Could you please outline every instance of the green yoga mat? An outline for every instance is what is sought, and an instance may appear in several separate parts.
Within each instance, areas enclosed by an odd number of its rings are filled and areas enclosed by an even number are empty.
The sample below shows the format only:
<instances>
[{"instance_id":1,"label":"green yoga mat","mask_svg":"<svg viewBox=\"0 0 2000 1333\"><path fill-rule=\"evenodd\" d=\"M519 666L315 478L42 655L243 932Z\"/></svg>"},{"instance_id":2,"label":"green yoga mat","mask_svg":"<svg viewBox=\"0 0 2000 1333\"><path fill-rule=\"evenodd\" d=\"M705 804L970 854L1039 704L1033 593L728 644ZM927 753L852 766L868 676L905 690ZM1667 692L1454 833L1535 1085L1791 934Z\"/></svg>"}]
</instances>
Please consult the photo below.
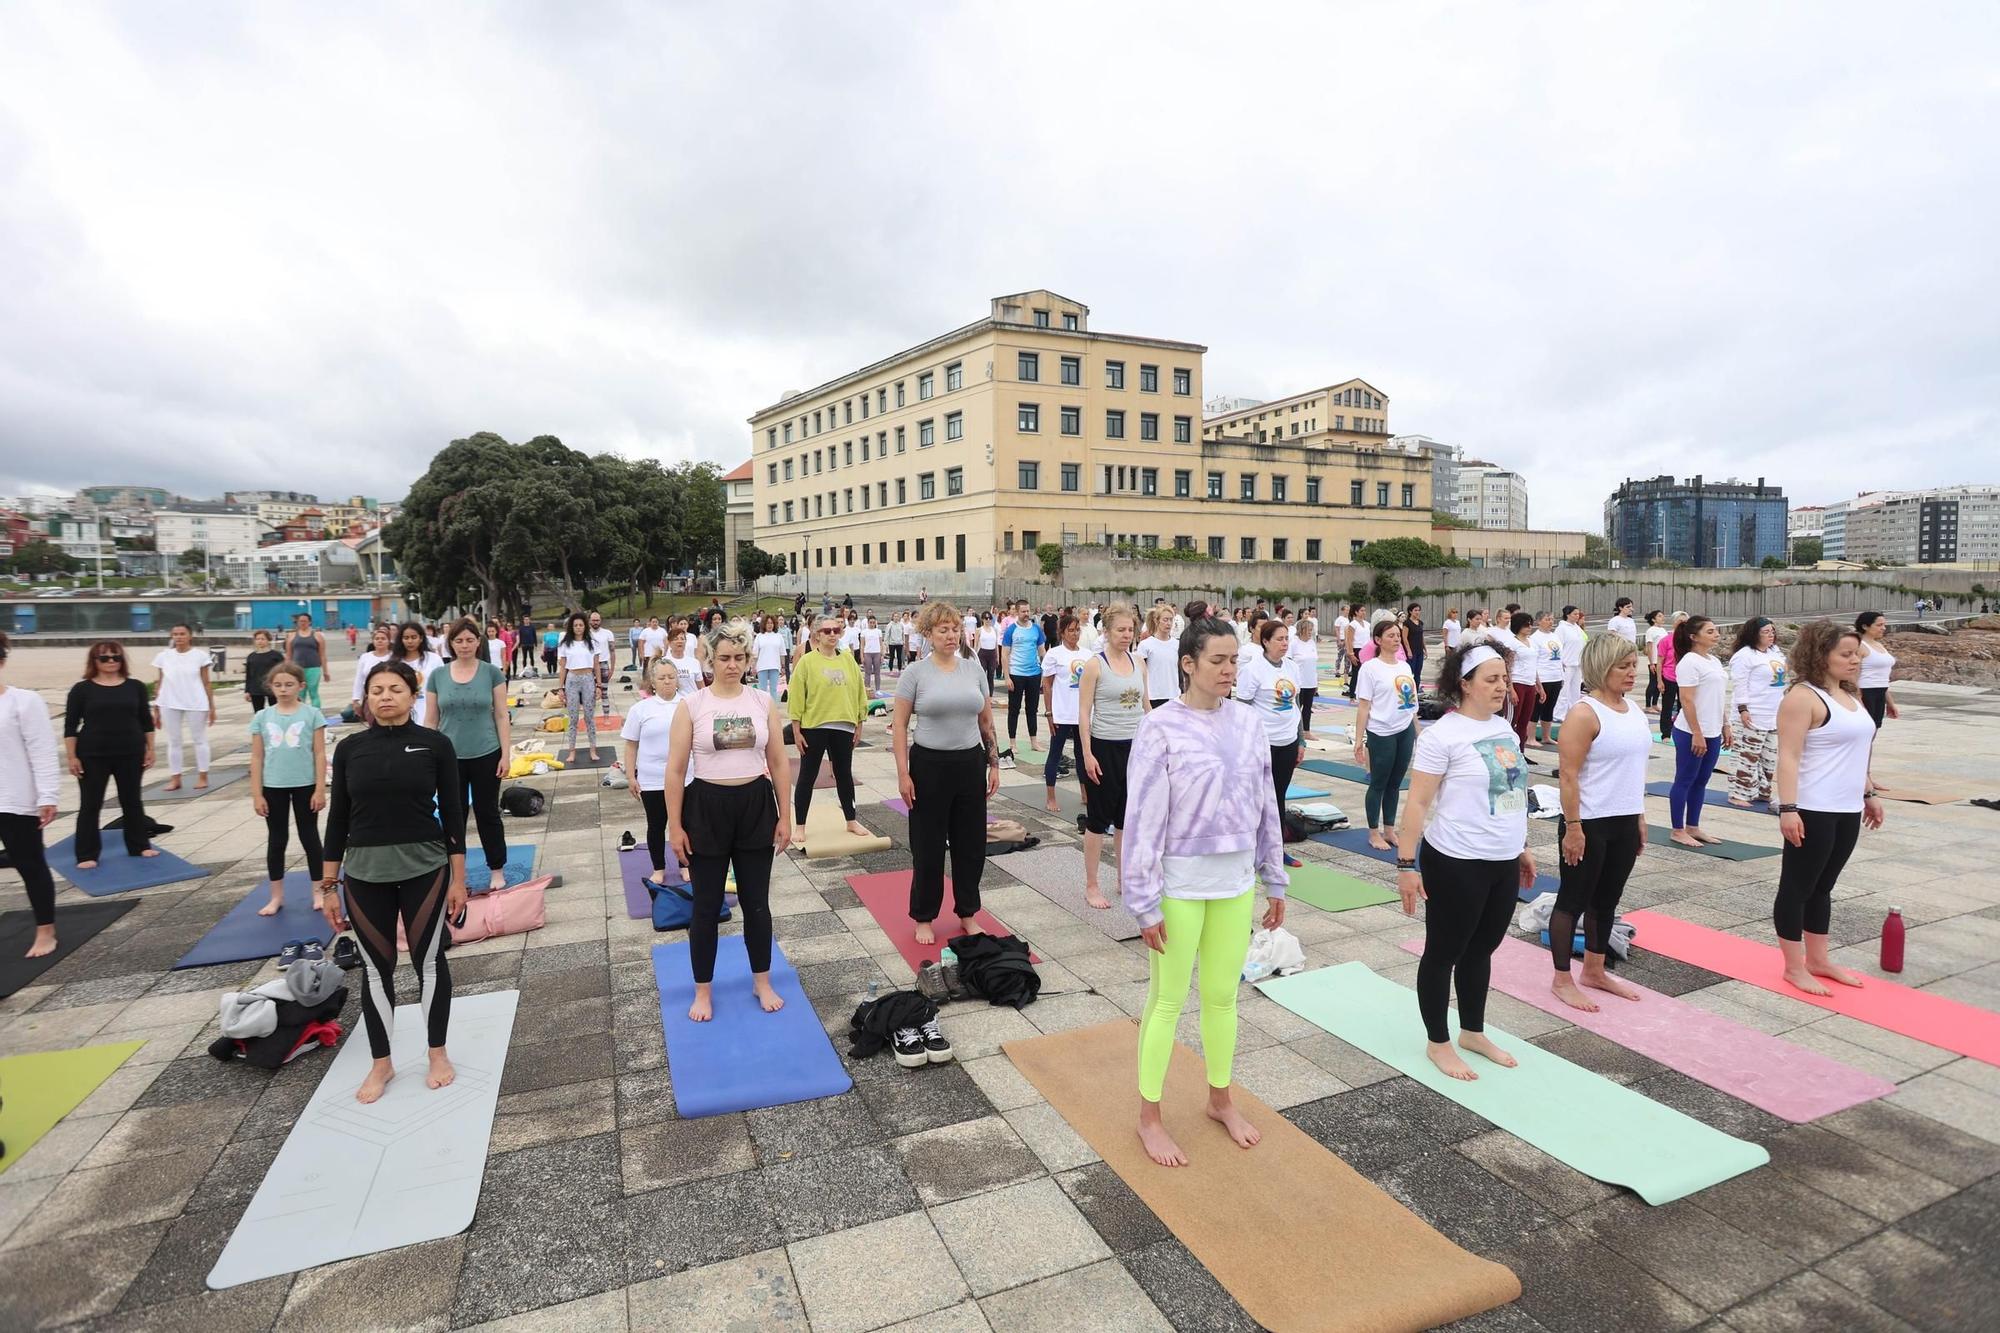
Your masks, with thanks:
<instances>
[{"instance_id":1,"label":"green yoga mat","mask_svg":"<svg viewBox=\"0 0 2000 1333\"><path fill-rule=\"evenodd\" d=\"M1782 848L1761 846L1726 840L1716 844L1693 848L1671 841L1671 829L1661 826L1648 825L1647 836L1649 845L1666 847L1737 862L1780 856Z\"/></svg>"},{"instance_id":2,"label":"green yoga mat","mask_svg":"<svg viewBox=\"0 0 2000 1333\"><path fill-rule=\"evenodd\" d=\"M1365 786L1369 780L1368 772L1357 765L1322 759L1309 759L1300 764L1298 768L1316 773L1339 778ZM1399 790L1408 790L1409 780L1406 774Z\"/></svg>"},{"instance_id":3,"label":"green yoga mat","mask_svg":"<svg viewBox=\"0 0 2000 1333\"><path fill-rule=\"evenodd\" d=\"M1345 875L1324 866L1310 864L1291 869L1287 895L1329 912L1338 912L1366 906L1393 903L1399 901L1399 895L1392 889L1355 877Z\"/></svg>"},{"instance_id":4,"label":"green yoga mat","mask_svg":"<svg viewBox=\"0 0 2000 1333\"><path fill-rule=\"evenodd\" d=\"M135 1041L55 1052L27 1054L0 1058L0 1159L0 1173L5 1171L145 1044Z\"/></svg>"},{"instance_id":5,"label":"green yoga mat","mask_svg":"<svg viewBox=\"0 0 2000 1333\"><path fill-rule=\"evenodd\" d=\"M1363 963L1351 962L1260 983L1259 989L1293 1012L1579 1171L1606 1182L1631 1188L1651 1205L1666 1204L1768 1163L1764 1147L1734 1138L1488 1024L1486 1034L1520 1061L1518 1069L1504 1069L1475 1055L1467 1058L1480 1076L1471 1083L1448 1078L1430 1064L1414 992L1375 974Z\"/></svg>"}]
</instances>

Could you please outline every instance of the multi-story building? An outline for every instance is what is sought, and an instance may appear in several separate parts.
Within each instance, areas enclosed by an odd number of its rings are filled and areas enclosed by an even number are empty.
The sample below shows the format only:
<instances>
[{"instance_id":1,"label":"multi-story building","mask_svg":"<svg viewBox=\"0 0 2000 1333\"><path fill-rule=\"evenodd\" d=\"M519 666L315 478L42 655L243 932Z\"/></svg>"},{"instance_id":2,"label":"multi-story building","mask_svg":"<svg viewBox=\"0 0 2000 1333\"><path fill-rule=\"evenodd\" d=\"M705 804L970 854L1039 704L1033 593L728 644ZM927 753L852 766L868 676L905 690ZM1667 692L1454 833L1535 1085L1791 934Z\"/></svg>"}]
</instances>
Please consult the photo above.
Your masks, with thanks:
<instances>
[{"instance_id":1,"label":"multi-story building","mask_svg":"<svg viewBox=\"0 0 2000 1333\"><path fill-rule=\"evenodd\" d=\"M791 575L858 592L986 593L999 559L1051 542L1180 548L1222 559L1339 559L1376 537L1429 534L1429 462L1386 449L1386 403L1358 380L1337 387L1369 395L1358 415L1383 422L1380 429L1357 428L1344 400L1335 426L1318 406L1303 416L1325 442L1309 448L1267 416L1259 441L1241 413L1218 424L1201 420L1203 346L1190 342L1092 330L1088 307L1044 289L995 298L986 317L764 407L751 417L754 541L787 561ZM1289 428L1293 401L1329 402L1326 390L1257 409L1281 412Z\"/></svg>"},{"instance_id":2,"label":"multi-story building","mask_svg":"<svg viewBox=\"0 0 2000 1333\"><path fill-rule=\"evenodd\" d=\"M266 527L254 510L238 505L180 501L172 508L155 512L155 549L163 554L173 556L190 549L205 550L213 556L255 550Z\"/></svg>"},{"instance_id":3,"label":"multi-story building","mask_svg":"<svg viewBox=\"0 0 2000 1333\"><path fill-rule=\"evenodd\" d=\"M1783 491L1759 478L1754 485L1737 481L1707 482L1699 475L1683 482L1664 474L1648 480L1626 480L1606 501L1604 515L1606 537L1625 563L1636 568L1664 558L1691 567L1716 568L1755 566L1767 558L1787 559L1787 508Z\"/></svg>"},{"instance_id":4,"label":"multi-story building","mask_svg":"<svg viewBox=\"0 0 2000 1333\"><path fill-rule=\"evenodd\" d=\"M1456 515L1459 467L1463 456L1462 447L1442 443L1423 434L1402 434L1391 437L1390 446L1421 455L1429 460L1431 469L1431 489L1434 510Z\"/></svg>"},{"instance_id":5,"label":"multi-story building","mask_svg":"<svg viewBox=\"0 0 2000 1333\"><path fill-rule=\"evenodd\" d=\"M740 543L754 541L754 458L725 474L719 479L724 488L725 503L723 553L723 587L734 588L740 585L738 561Z\"/></svg>"},{"instance_id":6,"label":"multi-story building","mask_svg":"<svg viewBox=\"0 0 2000 1333\"><path fill-rule=\"evenodd\" d=\"M1264 400L1232 395L1218 395L1208 398L1203 405L1204 418L1217 418L1231 415L1262 405Z\"/></svg>"},{"instance_id":7,"label":"multi-story building","mask_svg":"<svg viewBox=\"0 0 2000 1333\"><path fill-rule=\"evenodd\" d=\"M286 542L245 551L215 554L214 566L227 574L234 586L254 590L270 587L282 589L311 588L359 583L363 578L363 568L356 549L361 539Z\"/></svg>"},{"instance_id":8,"label":"multi-story building","mask_svg":"<svg viewBox=\"0 0 2000 1333\"><path fill-rule=\"evenodd\" d=\"M1481 460L1469 459L1458 462L1456 469L1456 489L1452 511L1455 517L1485 529L1517 531L1528 529L1528 491L1525 479L1515 472Z\"/></svg>"},{"instance_id":9,"label":"multi-story building","mask_svg":"<svg viewBox=\"0 0 2000 1333\"><path fill-rule=\"evenodd\" d=\"M1839 500L1824 507L1820 519L1824 559L1831 560L1846 559L1846 531L1849 517L1856 512L1878 503L1892 492L1879 491L1861 493L1850 499Z\"/></svg>"},{"instance_id":10,"label":"multi-story building","mask_svg":"<svg viewBox=\"0 0 2000 1333\"><path fill-rule=\"evenodd\" d=\"M1992 563L2000 560L2000 486L1967 485L1875 494L1864 498L1872 503L1850 505L1843 518L1842 559L1864 562L1872 560L1892 564Z\"/></svg>"},{"instance_id":11,"label":"multi-story building","mask_svg":"<svg viewBox=\"0 0 2000 1333\"><path fill-rule=\"evenodd\" d=\"M77 499L105 508L150 510L172 507L176 497L163 488L147 486L111 485L83 487L77 493Z\"/></svg>"},{"instance_id":12,"label":"multi-story building","mask_svg":"<svg viewBox=\"0 0 2000 1333\"><path fill-rule=\"evenodd\" d=\"M1352 379L1341 383L1250 406L1203 420L1203 439L1231 438L1254 443L1289 443L1324 446L1335 443L1382 445L1388 435L1386 398L1364 380Z\"/></svg>"}]
</instances>

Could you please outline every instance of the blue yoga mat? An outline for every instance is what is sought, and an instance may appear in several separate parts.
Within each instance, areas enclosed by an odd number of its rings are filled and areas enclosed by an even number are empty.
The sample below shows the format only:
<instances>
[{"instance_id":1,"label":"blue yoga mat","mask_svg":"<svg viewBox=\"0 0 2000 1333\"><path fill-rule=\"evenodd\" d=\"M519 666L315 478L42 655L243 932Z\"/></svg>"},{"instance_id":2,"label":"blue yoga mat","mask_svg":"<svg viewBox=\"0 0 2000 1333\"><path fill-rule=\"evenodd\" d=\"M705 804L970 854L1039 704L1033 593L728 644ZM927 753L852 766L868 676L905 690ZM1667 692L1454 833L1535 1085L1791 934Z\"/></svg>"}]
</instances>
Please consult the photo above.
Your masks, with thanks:
<instances>
[{"instance_id":1,"label":"blue yoga mat","mask_svg":"<svg viewBox=\"0 0 2000 1333\"><path fill-rule=\"evenodd\" d=\"M533 878L537 844L518 844L508 843L505 867L506 883L510 888ZM489 872L484 854L479 848L475 839L468 845L466 873L468 894L479 895L489 891Z\"/></svg>"},{"instance_id":2,"label":"blue yoga mat","mask_svg":"<svg viewBox=\"0 0 2000 1333\"><path fill-rule=\"evenodd\" d=\"M1772 813L1767 802L1760 801L1747 808L1730 804L1727 791L1704 787L1702 794L1704 806L1742 810L1748 813ZM1673 783L1663 781L1646 784L1647 795L1665 798L1671 796Z\"/></svg>"},{"instance_id":3,"label":"blue yoga mat","mask_svg":"<svg viewBox=\"0 0 2000 1333\"><path fill-rule=\"evenodd\" d=\"M1347 851L1358 853L1391 865L1396 861L1396 851L1378 849L1369 845L1367 829L1354 828L1311 835L1311 840ZM1521 901L1528 901L1542 893L1555 893L1559 887L1559 878L1555 875L1541 871L1532 886L1518 890Z\"/></svg>"},{"instance_id":4,"label":"blue yoga mat","mask_svg":"<svg viewBox=\"0 0 2000 1333\"><path fill-rule=\"evenodd\" d=\"M1305 801L1312 800L1330 795L1327 791L1309 788L1295 783L1289 786L1285 794L1285 800L1290 801Z\"/></svg>"},{"instance_id":5,"label":"blue yoga mat","mask_svg":"<svg viewBox=\"0 0 2000 1333\"><path fill-rule=\"evenodd\" d=\"M1309 759L1298 765L1301 769L1319 774L1338 778L1365 786L1369 780L1368 772L1357 765L1322 759ZM1409 779L1406 773L1399 790L1408 791Z\"/></svg>"},{"instance_id":6,"label":"blue yoga mat","mask_svg":"<svg viewBox=\"0 0 2000 1333\"><path fill-rule=\"evenodd\" d=\"M694 1024L686 1014L694 993L688 944L684 941L659 944L652 951L677 1113L684 1118L695 1118L835 1096L853 1085L789 962L774 942L771 981L786 1006L774 1015L762 1012L752 994L747 953L737 940L725 940L719 952L714 979L714 1016L708 1023Z\"/></svg>"},{"instance_id":7,"label":"blue yoga mat","mask_svg":"<svg viewBox=\"0 0 2000 1333\"><path fill-rule=\"evenodd\" d=\"M79 890L90 896L99 896L187 880L205 878L209 872L160 848L160 856L149 858L128 856L120 839L106 839L94 870L77 869L73 834L48 847L47 857L50 868Z\"/></svg>"},{"instance_id":8,"label":"blue yoga mat","mask_svg":"<svg viewBox=\"0 0 2000 1333\"><path fill-rule=\"evenodd\" d=\"M312 907L313 884L307 871L297 870L286 874L284 905L276 916L262 917L256 912L269 901L268 881L262 881L172 967L179 969L275 957L289 940L316 939L325 945L335 934L323 915Z\"/></svg>"}]
</instances>

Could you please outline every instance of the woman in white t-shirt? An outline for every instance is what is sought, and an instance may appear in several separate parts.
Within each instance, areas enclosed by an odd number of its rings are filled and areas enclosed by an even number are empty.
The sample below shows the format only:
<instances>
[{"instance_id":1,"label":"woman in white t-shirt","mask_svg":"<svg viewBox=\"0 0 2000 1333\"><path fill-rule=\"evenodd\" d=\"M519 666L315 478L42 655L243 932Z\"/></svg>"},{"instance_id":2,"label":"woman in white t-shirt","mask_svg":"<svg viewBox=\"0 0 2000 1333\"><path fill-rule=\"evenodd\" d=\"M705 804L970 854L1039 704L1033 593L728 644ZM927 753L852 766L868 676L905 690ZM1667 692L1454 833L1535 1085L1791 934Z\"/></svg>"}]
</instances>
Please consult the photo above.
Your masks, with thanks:
<instances>
[{"instance_id":1,"label":"woman in white t-shirt","mask_svg":"<svg viewBox=\"0 0 2000 1333\"><path fill-rule=\"evenodd\" d=\"M1678 624L1672 636L1679 709L1672 725L1677 767L1670 798L1672 841L1692 848L1723 841L1704 833L1699 826L1707 784L1723 748L1731 747L1734 736L1724 708L1726 669L1713 655L1720 636L1716 623L1704 616L1691 616Z\"/></svg>"},{"instance_id":2,"label":"woman in white t-shirt","mask_svg":"<svg viewBox=\"0 0 2000 1333\"><path fill-rule=\"evenodd\" d=\"M1534 708L1534 732L1532 743L1542 748L1555 748L1555 739L1553 735L1557 703L1565 686L1567 668L1571 665L1567 660L1567 645L1559 632L1554 612L1543 611L1537 622L1537 628L1528 638L1535 654L1535 676L1538 692Z\"/></svg>"},{"instance_id":3,"label":"woman in white t-shirt","mask_svg":"<svg viewBox=\"0 0 2000 1333\"><path fill-rule=\"evenodd\" d=\"M779 634L777 616L768 614L762 618L760 632L756 635L753 646L757 684L775 703L779 700L782 688L785 653L783 637Z\"/></svg>"},{"instance_id":4,"label":"woman in white t-shirt","mask_svg":"<svg viewBox=\"0 0 2000 1333\"><path fill-rule=\"evenodd\" d=\"M1765 617L1752 617L1741 626L1728 661L1736 723L1735 764L1730 783L1730 804L1746 809L1770 801L1776 771L1776 714L1787 684L1785 655L1776 647L1776 627Z\"/></svg>"},{"instance_id":5,"label":"woman in white t-shirt","mask_svg":"<svg viewBox=\"0 0 2000 1333\"><path fill-rule=\"evenodd\" d=\"M1319 653L1316 618L1309 615L1300 618L1291 636L1287 652L1298 694L1302 740L1318 740L1312 729L1312 717L1317 688Z\"/></svg>"},{"instance_id":6,"label":"woman in white t-shirt","mask_svg":"<svg viewBox=\"0 0 2000 1333\"><path fill-rule=\"evenodd\" d=\"M1653 610L1646 614L1646 626L1638 642L1647 667L1648 681L1644 704L1646 713L1657 713L1661 704L1663 689L1662 664L1659 649L1661 641L1667 638L1670 632L1663 623L1665 613L1661 610Z\"/></svg>"},{"instance_id":7,"label":"woman in white t-shirt","mask_svg":"<svg viewBox=\"0 0 2000 1333\"><path fill-rule=\"evenodd\" d=\"M980 614L977 633L977 645L978 659L988 679L989 692L998 688L999 678L999 631L991 611Z\"/></svg>"},{"instance_id":8,"label":"woman in white t-shirt","mask_svg":"<svg viewBox=\"0 0 2000 1333\"><path fill-rule=\"evenodd\" d=\"M676 621L669 632L664 651L665 659L674 665L679 674L680 694L684 698L703 688L706 683L706 674L696 646L684 622Z\"/></svg>"},{"instance_id":9,"label":"woman in white t-shirt","mask_svg":"<svg viewBox=\"0 0 2000 1333\"><path fill-rule=\"evenodd\" d=\"M425 718L428 701L426 687L432 673L445 665L443 658L431 649L429 637L421 625L412 622L401 625L395 632L390 660L404 662L415 672L419 683L410 716L414 719Z\"/></svg>"},{"instance_id":10,"label":"woman in white t-shirt","mask_svg":"<svg viewBox=\"0 0 2000 1333\"><path fill-rule=\"evenodd\" d=\"M388 624L377 624L371 633L370 648L360 654L356 661L351 695L353 708L357 715L365 716L364 699L364 686L368 672L380 663L392 660L395 628Z\"/></svg>"},{"instance_id":11,"label":"woman in white t-shirt","mask_svg":"<svg viewBox=\"0 0 2000 1333\"><path fill-rule=\"evenodd\" d=\"M1885 646L1889 623L1881 611L1866 611L1857 616L1855 624L1863 652L1859 680L1860 695L1876 728L1880 728L1885 719L1898 719L1899 713L1889 692L1897 657Z\"/></svg>"},{"instance_id":12,"label":"woman in white t-shirt","mask_svg":"<svg viewBox=\"0 0 2000 1333\"><path fill-rule=\"evenodd\" d=\"M1168 606L1155 606L1147 615L1148 635L1133 648L1133 654L1143 664L1149 705L1155 710L1180 694L1178 639L1171 632L1176 613Z\"/></svg>"},{"instance_id":13,"label":"woman in white t-shirt","mask_svg":"<svg viewBox=\"0 0 2000 1333\"><path fill-rule=\"evenodd\" d=\"M1258 713L1272 751L1273 778L1277 808L1282 813L1291 779L1303 754L1296 687L1285 659L1290 639L1282 621L1267 619L1257 622L1254 632L1256 651L1239 666L1235 697L1253 707ZM1287 852L1287 866L1302 864Z\"/></svg>"},{"instance_id":14,"label":"woman in white t-shirt","mask_svg":"<svg viewBox=\"0 0 2000 1333\"><path fill-rule=\"evenodd\" d=\"M1080 718L1080 698L1083 669L1089 657L1079 646L1081 626L1079 618L1073 613L1063 615L1058 624L1059 643L1044 654L1041 662L1043 703L1051 722L1051 747L1043 768L1046 791L1045 808L1052 814L1061 814L1057 791L1061 755L1068 744L1080 768L1081 757Z\"/></svg>"},{"instance_id":15,"label":"woman in white t-shirt","mask_svg":"<svg viewBox=\"0 0 2000 1333\"><path fill-rule=\"evenodd\" d=\"M665 870L668 826L667 807L664 792L672 723L683 702L679 695L679 672L656 655L651 664L650 692L629 709L619 735L624 744L624 766L631 779L629 789L642 806L646 817L646 847L651 863L650 881L661 886L669 882ZM680 878L673 882L685 882L686 867L680 867Z\"/></svg>"},{"instance_id":16,"label":"woman in white t-shirt","mask_svg":"<svg viewBox=\"0 0 2000 1333\"><path fill-rule=\"evenodd\" d=\"M864 687L872 697L881 691L884 653L884 633L875 616L871 613L861 625L859 636L860 658Z\"/></svg>"},{"instance_id":17,"label":"woman in white t-shirt","mask_svg":"<svg viewBox=\"0 0 2000 1333\"><path fill-rule=\"evenodd\" d=\"M1451 711L1424 730L1414 749L1412 787L1397 832L1398 891L1406 914L1414 917L1418 901L1426 901L1425 942L1416 980L1418 1004L1428 1039L1427 1056L1444 1075L1466 1081L1479 1077L1453 1049L1447 1015L1455 987L1459 1017L1458 1046L1508 1069L1519 1063L1483 1034L1492 955L1507 932L1520 888L1534 884L1536 863L1526 844L1528 770L1514 734L1502 715L1510 693L1509 656L1490 642L1445 653L1436 687Z\"/></svg>"},{"instance_id":18,"label":"woman in white t-shirt","mask_svg":"<svg viewBox=\"0 0 2000 1333\"><path fill-rule=\"evenodd\" d=\"M651 689L650 682L653 678L652 667L654 661L664 655L668 639L667 631L661 626L659 616L649 617L646 627L639 634L639 666L642 691Z\"/></svg>"},{"instance_id":19,"label":"woman in white t-shirt","mask_svg":"<svg viewBox=\"0 0 2000 1333\"><path fill-rule=\"evenodd\" d=\"M1369 775L1365 801L1370 845L1382 851L1392 848L1386 831L1395 827L1400 791L1409 768L1417 736L1418 691L1413 669L1399 657L1402 629L1395 621L1382 621L1371 630L1375 653L1361 668L1357 685L1355 760Z\"/></svg>"},{"instance_id":20,"label":"woman in white t-shirt","mask_svg":"<svg viewBox=\"0 0 2000 1333\"><path fill-rule=\"evenodd\" d=\"M573 613L566 623L565 632L558 648L558 667L567 716L567 745L566 762L575 763L579 715L587 737L589 756L594 764L598 759L595 714L597 675L596 669L597 649L592 640L586 616Z\"/></svg>"},{"instance_id":21,"label":"woman in white t-shirt","mask_svg":"<svg viewBox=\"0 0 2000 1333\"><path fill-rule=\"evenodd\" d=\"M1441 628L1445 650L1459 648L1462 629L1457 607L1448 607Z\"/></svg>"},{"instance_id":22,"label":"woman in white t-shirt","mask_svg":"<svg viewBox=\"0 0 2000 1333\"><path fill-rule=\"evenodd\" d=\"M1533 627L1533 617L1525 611L1516 611L1510 619L1508 640L1504 645L1512 655L1510 661L1510 722L1524 751L1528 746L1530 730L1541 698L1539 680L1539 665L1542 649Z\"/></svg>"},{"instance_id":23,"label":"woman in white t-shirt","mask_svg":"<svg viewBox=\"0 0 2000 1333\"><path fill-rule=\"evenodd\" d=\"M1566 605L1555 630L1560 642L1564 671L1560 689L1552 713L1552 721L1559 723L1582 694L1580 663L1583 650L1589 636L1583 627L1584 612L1575 605Z\"/></svg>"},{"instance_id":24,"label":"woman in white t-shirt","mask_svg":"<svg viewBox=\"0 0 2000 1333\"><path fill-rule=\"evenodd\" d=\"M155 730L165 731L167 743L168 792L182 786L184 729L192 731L197 791L209 786L210 747L206 729L216 721L211 689L209 654L194 647L192 629L186 624L175 624L170 631L170 647L157 654L151 663L158 673L152 711Z\"/></svg>"}]
</instances>

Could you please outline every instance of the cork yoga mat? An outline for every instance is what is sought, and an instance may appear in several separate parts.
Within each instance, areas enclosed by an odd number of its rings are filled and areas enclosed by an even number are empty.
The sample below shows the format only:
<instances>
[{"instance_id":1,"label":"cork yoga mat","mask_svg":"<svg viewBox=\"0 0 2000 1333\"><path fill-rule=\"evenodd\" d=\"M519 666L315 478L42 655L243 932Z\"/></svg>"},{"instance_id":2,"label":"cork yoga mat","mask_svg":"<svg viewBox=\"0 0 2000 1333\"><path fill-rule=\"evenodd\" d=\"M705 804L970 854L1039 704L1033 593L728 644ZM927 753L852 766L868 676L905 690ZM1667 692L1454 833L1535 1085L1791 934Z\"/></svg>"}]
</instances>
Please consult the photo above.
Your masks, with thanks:
<instances>
[{"instance_id":1,"label":"cork yoga mat","mask_svg":"<svg viewBox=\"0 0 2000 1333\"><path fill-rule=\"evenodd\" d=\"M1175 1046L1162 1102L1166 1125L1191 1160L1185 1168L1160 1168L1144 1155L1134 1130L1136 1097L1105 1092L1136 1087L1136 1025L1120 1020L1059 1034L1005 1043L1008 1058L1255 1320L1280 1333L1363 1333L1436 1327L1504 1304L1519 1297L1521 1286L1511 1270L1462 1250L1263 1103L1237 1087L1235 1102L1263 1135L1256 1148L1239 1150L1205 1114L1206 1085L1201 1058L1183 1046Z\"/></svg>"}]
</instances>

